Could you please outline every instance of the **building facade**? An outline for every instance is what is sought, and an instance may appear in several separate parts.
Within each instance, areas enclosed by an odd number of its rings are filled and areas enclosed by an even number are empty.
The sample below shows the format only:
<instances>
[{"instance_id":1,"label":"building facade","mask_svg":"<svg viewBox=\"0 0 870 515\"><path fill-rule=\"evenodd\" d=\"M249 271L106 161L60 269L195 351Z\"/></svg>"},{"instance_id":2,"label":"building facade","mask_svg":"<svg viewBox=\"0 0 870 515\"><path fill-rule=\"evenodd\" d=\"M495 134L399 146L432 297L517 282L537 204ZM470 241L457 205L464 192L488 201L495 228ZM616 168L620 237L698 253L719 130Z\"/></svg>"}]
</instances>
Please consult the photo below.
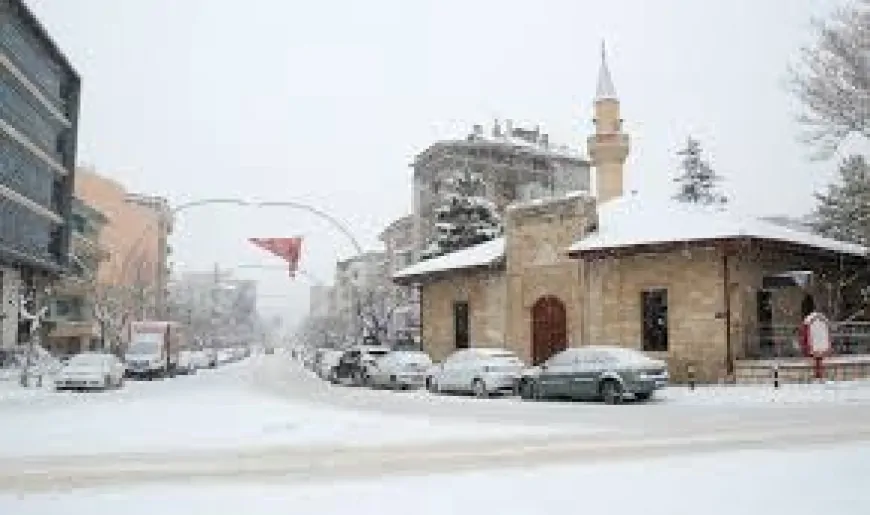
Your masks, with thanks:
<instances>
[{"instance_id":1,"label":"building facade","mask_svg":"<svg viewBox=\"0 0 870 515\"><path fill-rule=\"evenodd\" d=\"M70 220L75 168L80 87L79 76L36 19L21 0L0 0L0 222L0 300L0 346L8 347L17 343L19 331L19 296L22 291L40 292L52 277L64 272L68 266L71 241Z\"/></svg>"},{"instance_id":2,"label":"building facade","mask_svg":"<svg viewBox=\"0 0 870 515\"><path fill-rule=\"evenodd\" d=\"M471 134L463 139L438 141L415 157L413 164L413 230L414 261L420 260L420 254L433 234L436 220L435 210L441 204L445 181L458 171L469 170L481 176L485 184L484 197L495 204L500 212L511 202L551 196L559 196L572 191L588 191L590 184L590 163L580 151L551 142L548 134L542 133L539 126L532 129L515 127L509 119L503 128L497 121L488 134L481 125L475 125Z\"/></svg>"},{"instance_id":3,"label":"building facade","mask_svg":"<svg viewBox=\"0 0 870 515\"><path fill-rule=\"evenodd\" d=\"M405 286L394 284L387 287L387 304L392 307L392 311L387 330L387 339L391 341L410 341L418 343L420 338L419 299L418 289L412 286ZM406 215L394 221L385 228L379 236L379 240L384 244L385 273L389 277L414 263L414 215Z\"/></svg>"},{"instance_id":4,"label":"building facade","mask_svg":"<svg viewBox=\"0 0 870 515\"><path fill-rule=\"evenodd\" d=\"M79 199L74 198L72 208L71 226L73 231L70 273L54 284L49 299L49 308L46 320L46 334L43 340L45 347L55 355L70 355L89 350L94 350L108 344L103 310L101 294L98 290L97 275L100 264L108 258L108 253L100 242L100 234L108 219L100 212L87 205Z\"/></svg>"},{"instance_id":5,"label":"building facade","mask_svg":"<svg viewBox=\"0 0 870 515\"><path fill-rule=\"evenodd\" d=\"M118 182L103 176L90 169L79 169L75 185L76 195L89 205L105 214L109 221L103 230L101 240L110 254L109 259L101 265L98 275L100 283L115 290L123 299L134 319L165 318L166 314L167 285L170 271L169 260L171 249L168 240L173 228L173 221L167 200L161 198L131 194Z\"/></svg>"}]
</instances>

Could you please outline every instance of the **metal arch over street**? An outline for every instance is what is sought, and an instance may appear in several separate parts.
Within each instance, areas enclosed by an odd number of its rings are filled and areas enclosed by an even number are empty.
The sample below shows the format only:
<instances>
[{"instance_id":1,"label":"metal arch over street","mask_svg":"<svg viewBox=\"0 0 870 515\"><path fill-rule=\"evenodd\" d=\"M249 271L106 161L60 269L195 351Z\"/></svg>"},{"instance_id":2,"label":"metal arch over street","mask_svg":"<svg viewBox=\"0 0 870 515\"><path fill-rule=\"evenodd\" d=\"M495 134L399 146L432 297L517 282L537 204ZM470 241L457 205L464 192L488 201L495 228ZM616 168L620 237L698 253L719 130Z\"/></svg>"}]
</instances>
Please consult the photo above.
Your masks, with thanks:
<instances>
[{"instance_id":1,"label":"metal arch over street","mask_svg":"<svg viewBox=\"0 0 870 515\"><path fill-rule=\"evenodd\" d=\"M252 201L234 198L206 198L185 202L177 205L169 211L169 215L173 217L183 211L198 207L213 205L232 205L244 207L286 207L303 210L313 214L328 222L351 241L357 254L364 254L363 248L353 234L345 224L322 210L301 202L291 201ZM144 239L154 222L150 222L139 237L127 250L121 266L121 273L124 274L134 253Z\"/></svg>"},{"instance_id":2,"label":"metal arch over street","mask_svg":"<svg viewBox=\"0 0 870 515\"><path fill-rule=\"evenodd\" d=\"M353 234L344 223L326 212L307 204L294 201L250 201L242 199L226 198L212 198L210 199L201 199L180 204L173 208L170 213L174 215L180 212L191 208L209 205L231 205L251 207L287 207L306 211L315 215L328 222L350 240L358 254L363 254L363 248Z\"/></svg>"}]
</instances>

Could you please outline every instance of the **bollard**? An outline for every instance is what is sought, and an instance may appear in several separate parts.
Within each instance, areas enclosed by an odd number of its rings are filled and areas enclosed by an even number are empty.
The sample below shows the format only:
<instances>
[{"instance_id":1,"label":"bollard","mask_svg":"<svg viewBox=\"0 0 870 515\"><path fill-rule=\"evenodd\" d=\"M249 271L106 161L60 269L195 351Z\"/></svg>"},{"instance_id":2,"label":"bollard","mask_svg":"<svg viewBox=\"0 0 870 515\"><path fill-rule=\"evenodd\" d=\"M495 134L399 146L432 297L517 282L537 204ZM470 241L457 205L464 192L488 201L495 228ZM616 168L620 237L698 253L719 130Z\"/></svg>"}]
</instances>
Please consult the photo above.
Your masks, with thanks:
<instances>
[{"instance_id":1,"label":"bollard","mask_svg":"<svg viewBox=\"0 0 870 515\"><path fill-rule=\"evenodd\" d=\"M774 388L779 388L780 386L779 369L779 365L778 364L774 364L772 368L772 375L774 384Z\"/></svg>"},{"instance_id":2,"label":"bollard","mask_svg":"<svg viewBox=\"0 0 870 515\"><path fill-rule=\"evenodd\" d=\"M692 365L688 365L687 370L687 374L689 385L690 390L695 390L696 381L695 376L695 367Z\"/></svg>"}]
</instances>

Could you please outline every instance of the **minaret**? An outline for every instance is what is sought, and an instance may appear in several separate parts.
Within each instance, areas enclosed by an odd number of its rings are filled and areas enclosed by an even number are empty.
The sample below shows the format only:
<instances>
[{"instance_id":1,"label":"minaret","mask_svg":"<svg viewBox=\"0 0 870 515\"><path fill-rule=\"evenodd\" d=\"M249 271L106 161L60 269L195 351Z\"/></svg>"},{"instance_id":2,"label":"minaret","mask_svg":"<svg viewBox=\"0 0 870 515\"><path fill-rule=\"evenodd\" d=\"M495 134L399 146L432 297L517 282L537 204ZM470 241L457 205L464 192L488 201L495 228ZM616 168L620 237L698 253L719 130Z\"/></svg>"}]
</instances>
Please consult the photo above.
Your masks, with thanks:
<instances>
[{"instance_id":1,"label":"minaret","mask_svg":"<svg viewBox=\"0 0 870 515\"><path fill-rule=\"evenodd\" d=\"M629 150L629 136L622 132L622 122L619 103L607 63L604 43L602 43L601 63L594 106L594 117L595 133L587 138L587 148L596 171L598 203L602 203L623 195L623 169Z\"/></svg>"}]
</instances>

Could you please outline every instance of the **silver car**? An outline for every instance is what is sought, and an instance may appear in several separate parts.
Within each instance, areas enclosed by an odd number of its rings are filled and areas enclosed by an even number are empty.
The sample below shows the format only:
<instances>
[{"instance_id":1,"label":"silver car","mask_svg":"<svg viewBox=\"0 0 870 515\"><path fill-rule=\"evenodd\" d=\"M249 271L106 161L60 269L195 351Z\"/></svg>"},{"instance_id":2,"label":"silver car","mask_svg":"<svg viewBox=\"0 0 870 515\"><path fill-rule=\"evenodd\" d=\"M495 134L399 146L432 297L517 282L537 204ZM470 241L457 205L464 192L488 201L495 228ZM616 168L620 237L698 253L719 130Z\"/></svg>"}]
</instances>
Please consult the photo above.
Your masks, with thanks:
<instances>
[{"instance_id":1,"label":"silver car","mask_svg":"<svg viewBox=\"0 0 870 515\"><path fill-rule=\"evenodd\" d=\"M565 398L585 400L602 400L610 404L616 404L627 398L646 401L657 390L667 385L669 379L666 362L646 356L638 350L615 346L587 346L567 349L553 356L542 365L525 370L518 386L519 393L524 399Z\"/></svg>"},{"instance_id":2,"label":"silver car","mask_svg":"<svg viewBox=\"0 0 870 515\"><path fill-rule=\"evenodd\" d=\"M524 367L522 362L514 352L503 348L474 347L457 351L442 362L430 368L426 383L429 390L433 392L443 392L472 393L478 397L487 397L497 393L509 394L514 392Z\"/></svg>"},{"instance_id":3,"label":"silver car","mask_svg":"<svg viewBox=\"0 0 870 515\"><path fill-rule=\"evenodd\" d=\"M375 387L388 387L394 389L403 389L418 388L425 385L427 372L432 365L432 360L426 353L419 351L394 351L376 360L367 367L369 385Z\"/></svg>"}]
</instances>

